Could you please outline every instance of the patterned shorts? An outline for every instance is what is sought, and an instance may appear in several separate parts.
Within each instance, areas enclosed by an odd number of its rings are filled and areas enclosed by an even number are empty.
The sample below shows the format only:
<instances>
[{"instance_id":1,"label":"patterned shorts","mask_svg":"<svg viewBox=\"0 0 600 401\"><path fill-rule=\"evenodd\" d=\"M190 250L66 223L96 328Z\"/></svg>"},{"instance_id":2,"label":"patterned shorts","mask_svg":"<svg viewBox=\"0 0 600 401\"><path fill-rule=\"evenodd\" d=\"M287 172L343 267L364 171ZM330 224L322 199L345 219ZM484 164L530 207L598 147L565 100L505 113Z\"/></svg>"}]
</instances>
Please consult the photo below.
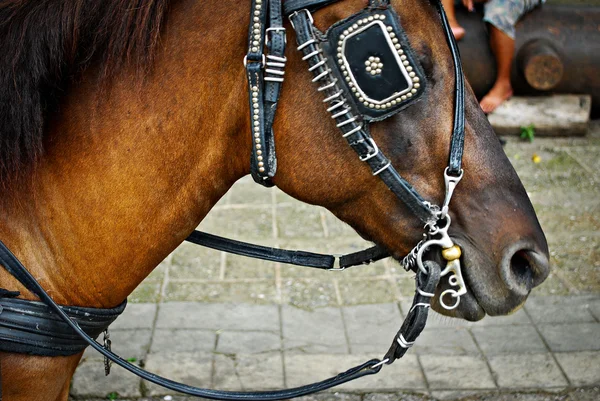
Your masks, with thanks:
<instances>
[{"instance_id":1,"label":"patterned shorts","mask_svg":"<svg viewBox=\"0 0 600 401\"><path fill-rule=\"evenodd\" d=\"M517 22L523 15L532 10L540 4L546 1L544 0L490 0L484 4L484 20L505 33L514 40L515 36L515 26Z\"/></svg>"}]
</instances>

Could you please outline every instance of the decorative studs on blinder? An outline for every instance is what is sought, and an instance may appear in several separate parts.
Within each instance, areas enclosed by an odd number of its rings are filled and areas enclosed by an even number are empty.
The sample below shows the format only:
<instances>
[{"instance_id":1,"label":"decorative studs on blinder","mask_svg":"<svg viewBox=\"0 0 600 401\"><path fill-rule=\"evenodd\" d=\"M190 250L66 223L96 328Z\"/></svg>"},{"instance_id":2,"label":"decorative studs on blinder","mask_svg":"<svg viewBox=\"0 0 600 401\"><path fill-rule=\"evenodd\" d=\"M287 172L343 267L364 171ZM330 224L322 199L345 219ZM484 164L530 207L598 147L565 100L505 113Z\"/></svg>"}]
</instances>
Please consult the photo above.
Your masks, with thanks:
<instances>
[{"instance_id":1,"label":"decorative studs on blinder","mask_svg":"<svg viewBox=\"0 0 600 401\"><path fill-rule=\"evenodd\" d=\"M380 25L386 20L386 15L380 14L376 14L371 16L362 18L357 21L351 26L344 30L340 36L337 45L337 61L345 81L358 101L366 107L377 110L385 110L395 106L415 95L420 87L419 77L415 73L414 68L410 63L392 25L385 25L386 34L391 42L399 60L406 72L410 81L410 90L402 94L398 93L395 97L391 98L386 103L378 103L372 99L370 99L357 87L349 73L344 54L344 44L348 37L360 30L366 29L365 27L373 25L374 22ZM376 76L382 73L384 66L380 58L375 55L369 57L365 62L365 66L366 72L372 76Z\"/></svg>"},{"instance_id":2,"label":"decorative studs on blinder","mask_svg":"<svg viewBox=\"0 0 600 401\"><path fill-rule=\"evenodd\" d=\"M382 70L384 66L382 62L381 64L381 59L378 57L370 56L366 62L365 60L366 71L372 75L378 75L382 73Z\"/></svg>"}]
</instances>

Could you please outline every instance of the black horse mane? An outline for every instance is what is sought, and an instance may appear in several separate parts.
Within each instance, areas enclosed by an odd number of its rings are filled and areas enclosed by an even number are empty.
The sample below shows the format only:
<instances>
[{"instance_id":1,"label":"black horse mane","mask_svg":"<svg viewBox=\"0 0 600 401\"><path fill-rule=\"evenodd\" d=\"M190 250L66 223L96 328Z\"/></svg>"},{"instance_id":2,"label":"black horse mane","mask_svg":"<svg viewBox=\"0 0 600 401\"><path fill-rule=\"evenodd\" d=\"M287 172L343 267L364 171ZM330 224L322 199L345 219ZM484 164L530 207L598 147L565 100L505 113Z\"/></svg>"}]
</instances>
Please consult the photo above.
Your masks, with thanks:
<instances>
[{"instance_id":1,"label":"black horse mane","mask_svg":"<svg viewBox=\"0 0 600 401\"><path fill-rule=\"evenodd\" d=\"M135 63L143 72L151 66L153 51L159 41L160 29L165 17L170 0L0 0L0 182L5 182L33 164L43 151L44 127L47 115L56 108L58 101L70 82L74 79L91 63L101 66L100 81L104 80L126 65Z\"/></svg>"}]
</instances>

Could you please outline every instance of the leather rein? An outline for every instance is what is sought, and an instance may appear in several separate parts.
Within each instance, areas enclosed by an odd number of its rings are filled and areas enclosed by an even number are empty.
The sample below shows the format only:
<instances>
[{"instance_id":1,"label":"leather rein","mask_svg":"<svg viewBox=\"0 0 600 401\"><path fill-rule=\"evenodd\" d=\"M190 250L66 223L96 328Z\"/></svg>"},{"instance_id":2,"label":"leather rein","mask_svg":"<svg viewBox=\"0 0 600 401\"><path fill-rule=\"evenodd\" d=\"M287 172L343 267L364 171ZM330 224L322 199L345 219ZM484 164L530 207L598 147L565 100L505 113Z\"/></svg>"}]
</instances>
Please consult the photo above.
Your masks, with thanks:
<instances>
[{"instance_id":1,"label":"leather rein","mask_svg":"<svg viewBox=\"0 0 600 401\"><path fill-rule=\"evenodd\" d=\"M461 167L464 139L464 79L457 47L440 0L431 0L437 8L454 63L455 79L455 104L449 163L445 171L446 196L441 208L426 201L399 174L377 146L369 131L369 123L379 121L399 111L421 92L425 83L419 79L419 67L413 61L395 13L387 0L370 0L366 9L333 27L327 37L314 26L311 12L340 0L286 0L282 8L282 0L253 0L248 42L248 53L244 60L248 79L253 147L251 159L253 180L270 187L276 171L276 161L273 125L280 92L284 79L286 35L282 17L288 16L296 32L298 50L302 52L316 83L329 105L328 109L344 137L360 158L426 226L424 238L402 262L407 270L416 270L416 290L411 309L384 358L370 360L324 381L286 390L250 392L219 391L188 386L148 372L116 355L110 349L110 341L101 346L95 339L124 308L124 304L109 312L57 305L31 274L0 240L0 262L5 269L42 301L33 303L48 316L64 325L66 333L93 348L110 361L146 380L161 386L184 394L218 400L282 400L315 393L364 376L378 373L385 364L390 364L404 355L424 328L431 300L441 277L450 274L450 283L457 283L458 289L445 290L440 297L441 304L448 309L455 308L466 290L460 270L460 248L454 245L447 231L451 223L448 208L452 194L463 173ZM368 28L374 28L369 32L386 37L409 87L380 103L368 100L356 81L348 80L348 61L341 52L337 68L324 55L333 38L339 41L333 44L333 54L354 36L353 32L367 32ZM289 251L248 244L196 231L187 240L197 244L245 256L330 270L341 270L354 265L369 263L390 255L378 246L359 252L339 257L299 251ZM425 259L425 253L433 246L442 248L447 264L443 270L437 263ZM3 335L2 309L6 299L14 298L20 294L0 289L0 339L7 340ZM77 319L82 314L96 318L89 318L87 323ZM445 305L444 297L456 300L454 305ZM377 59L369 60L378 75ZM32 302L14 299L8 307L15 309L15 301Z\"/></svg>"}]
</instances>

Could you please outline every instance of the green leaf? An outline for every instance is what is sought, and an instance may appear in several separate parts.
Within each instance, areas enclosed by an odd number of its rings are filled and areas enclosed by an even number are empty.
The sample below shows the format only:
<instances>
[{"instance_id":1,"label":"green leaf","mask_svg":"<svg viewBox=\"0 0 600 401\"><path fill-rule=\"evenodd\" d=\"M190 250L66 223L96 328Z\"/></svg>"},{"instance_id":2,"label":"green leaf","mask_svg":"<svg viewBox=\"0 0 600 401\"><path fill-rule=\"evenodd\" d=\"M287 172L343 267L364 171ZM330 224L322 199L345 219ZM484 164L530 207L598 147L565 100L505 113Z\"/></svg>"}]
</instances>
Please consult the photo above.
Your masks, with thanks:
<instances>
[{"instance_id":1,"label":"green leaf","mask_svg":"<svg viewBox=\"0 0 600 401\"><path fill-rule=\"evenodd\" d=\"M133 363L137 361L137 358L133 357L129 358L126 360L131 363Z\"/></svg>"},{"instance_id":2,"label":"green leaf","mask_svg":"<svg viewBox=\"0 0 600 401\"><path fill-rule=\"evenodd\" d=\"M520 138L523 140L527 140L532 143L535 137L535 126L532 124L528 126L521 126L520 129Z\"/></svg>"},{"instance_id":3,"label":"green leaf","mask_svg":"<svg viewBox=\"0 0 600 401\"><path fill-rule=\"evenodd\" d=\"M117 392L112 392L108 394L107 395L107 399L110 400L117 400L118 396L119 396Z\"/></svg>"}]
</instances>

